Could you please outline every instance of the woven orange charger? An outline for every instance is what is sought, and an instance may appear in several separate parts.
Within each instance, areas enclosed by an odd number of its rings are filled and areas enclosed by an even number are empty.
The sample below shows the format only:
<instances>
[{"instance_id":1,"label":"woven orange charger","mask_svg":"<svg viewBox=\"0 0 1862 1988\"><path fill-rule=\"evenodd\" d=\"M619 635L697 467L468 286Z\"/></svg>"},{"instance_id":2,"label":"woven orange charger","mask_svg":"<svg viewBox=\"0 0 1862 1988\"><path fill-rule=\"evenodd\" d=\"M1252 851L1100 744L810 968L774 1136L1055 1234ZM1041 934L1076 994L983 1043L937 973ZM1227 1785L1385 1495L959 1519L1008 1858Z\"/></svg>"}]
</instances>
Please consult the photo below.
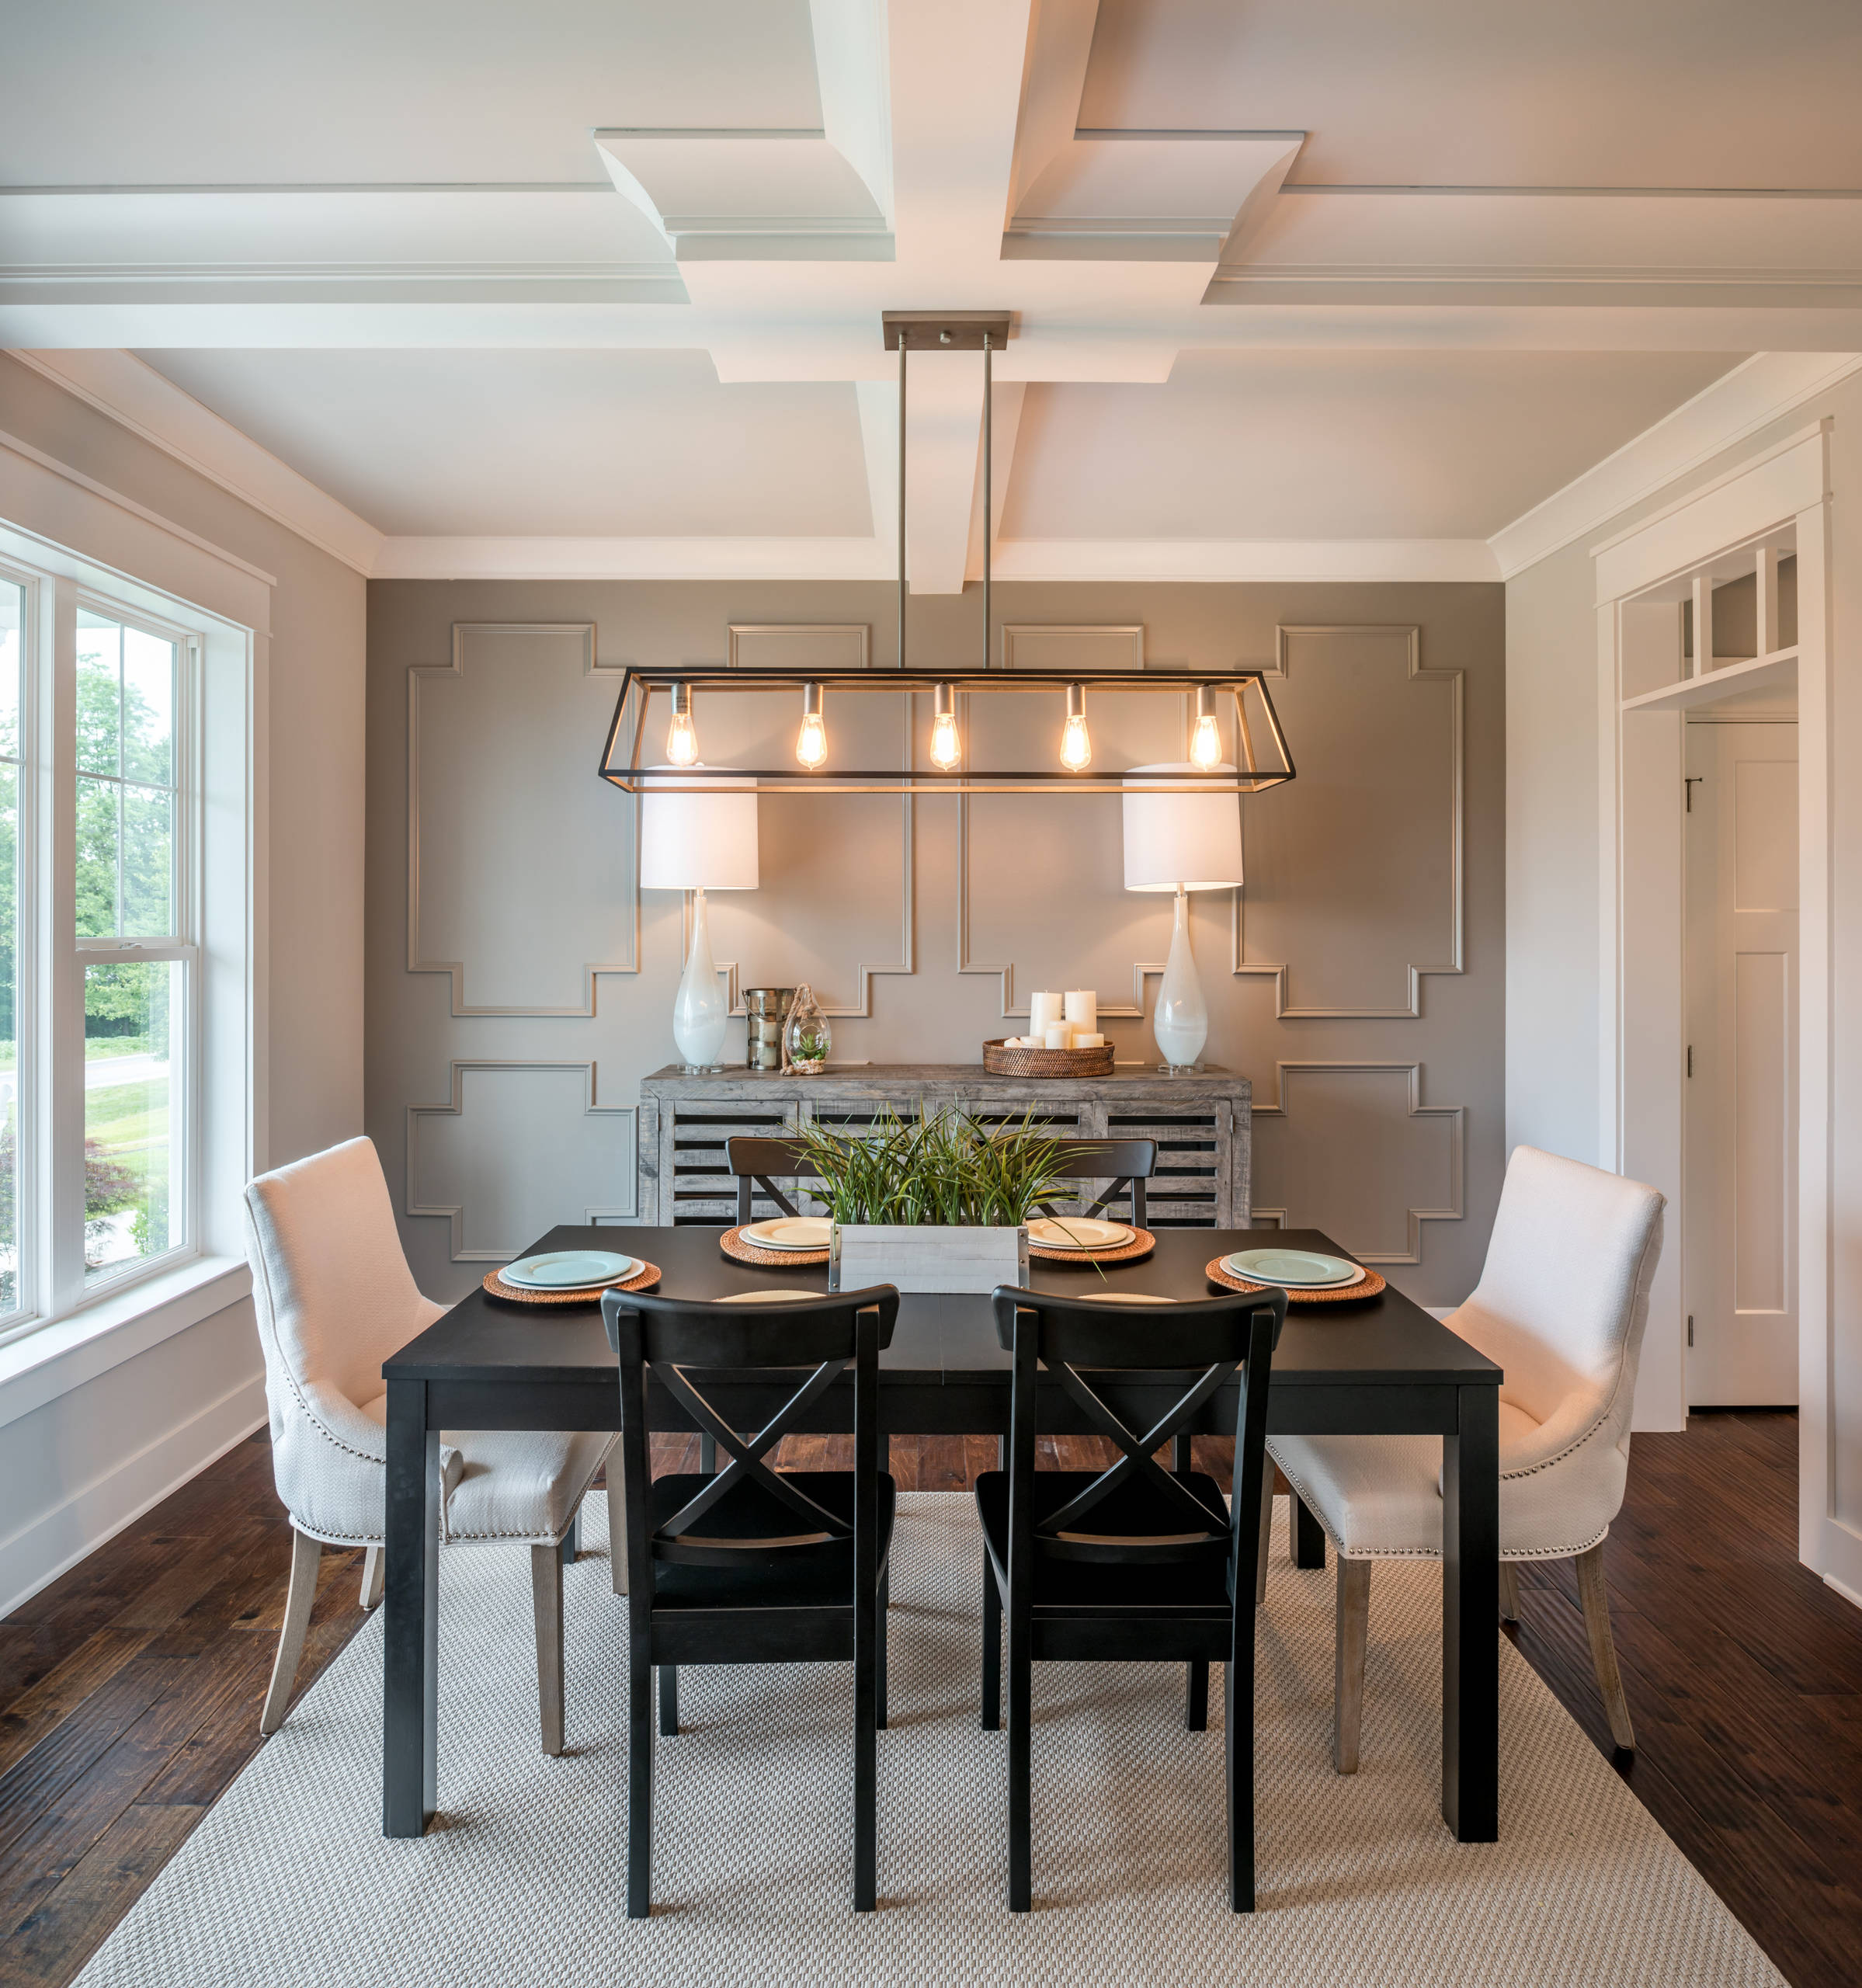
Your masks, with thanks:
<instances>
[{"instance_id":1,"label":"woven orange charger","mask_svg":"<svg viewBox=\"0 0 1862 1988\"><path fill-rule=\"evenodd\" d=\"M533 1291L505 1283L499 1270L486 1273L481 1286L489 1295L511 1302L548 1305L589 1305L598 1304L605 1289L612 1288L624 1291L649 1289L659 1282L662 1274L658 1267L641 1259L641 1268L631 1277L614 1285L554 1291Z\"/></svg>"},{"instance_id":2,"label":"woven orange charger","mask_svg":"<svg viewBox=\"0 0 1862 1988\"><path fill-rule=\"evenodd\" d=\"M1122 1245L1093 1250L1061 1249L1045 1246L1030 1242L1030 1257L1050 1262L1085 1264L1099 1264L1134 1261L1150 1255L1155 1248L1155 1235L1146 1229L1135 1227L1129 1240Z\"/></svg>"},{"instance_id":3,"label":"woven orange charger","mask_svg":"<svg viewBox=\"0 0 1862 1988\"><path fill-rule=\"evenodd\" d=\"M762 1267L783 1268L818 1266L829 1262L831 1252L827 1249L803 1250L780 1250L767 1249L743 1240L743 1229L741 1225L728 1228L719 1238L721 1253L737 1262Z\"/></svg>"},{"instance_id":4,"label":"woven orange charger","mask_svg":"<svg viewBox=\"0 0 1862 1988\"><path fill-rule=\"evenodd\" d=\"M1364 1279L1347 1286L1323 1289L1287 1289L1289 1302L1335 1302L1372 1298L1386 1289L1386 1281L1380 1274L1366 1266ZM1250 1293L1280 1288L1243 1280L1224 1268L1221 1259L1214 1260L1205 1267L1208 1280L1231 1290Z\"/></svg>"}]
</instances>

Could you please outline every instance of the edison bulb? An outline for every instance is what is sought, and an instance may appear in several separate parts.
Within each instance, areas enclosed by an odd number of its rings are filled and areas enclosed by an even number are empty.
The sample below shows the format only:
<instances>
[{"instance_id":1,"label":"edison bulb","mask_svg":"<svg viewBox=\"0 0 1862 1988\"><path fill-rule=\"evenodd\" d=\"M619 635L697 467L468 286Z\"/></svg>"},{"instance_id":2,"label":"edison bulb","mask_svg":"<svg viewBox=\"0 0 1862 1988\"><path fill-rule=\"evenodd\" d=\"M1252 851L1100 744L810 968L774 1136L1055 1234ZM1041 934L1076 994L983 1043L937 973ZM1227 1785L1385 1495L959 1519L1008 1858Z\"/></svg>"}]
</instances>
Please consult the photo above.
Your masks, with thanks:
<instances>
[{"instance_id":1,"label":"edison bulb","mask_svg":"<svg viewBox=\"0 0 1862 1988\"><path fill-rule=\"evenodd\" d=\"M802 720L794 750L800 765L811 770L822 766L827 756L828 746L823 720L818 713L808 713Z\"/></svg>"},{"instance_id":2,"label":"edison bulb","mask_svg":"<svg viewBox=\"0 0 1862 1988\"><path fill-rule=\"evenodd\" d=\"M676 711L670 720L665 749L667 760L672 765L683 766L695 764L698 757L698 746L693 721L689 712Z\"/></svg>"},{"instance_id":3,"label":"edison bulb","mask_svg":"<svg viewBox=\"0 0 1862 1988\"><path fill-rule=\"evenodd\" d=\"M940 712L935 718L929 754L934 766L946 772L955 769L961 761L961 750L955 717L953 713Z\"/></svg>"},{"instance_id":4,"label":"edison bulb","mask_svg":"<svg viewBox=\"0 0 1862 1988\"><path fill-rule=\"evenodd\" d=\"M1089 736L1084 715L1076 714L1067 717L1060 747L1060 761L1068 771L1079 772L1089 766L1092 755Z\"/></svg>"},{"instance_id":5,"label":"edison bulb","mask_svg":"<svg viewBox=\"0 0 1862 1988\"><path fill-rule=\"evenodd\" d=\"M1191 763L1198 770L1207 771L1217 766L1221 761L1223 748L1219 728L1214 716L1205 714L1197 718L1190 748Z\"/></svg>"}]
</instances>

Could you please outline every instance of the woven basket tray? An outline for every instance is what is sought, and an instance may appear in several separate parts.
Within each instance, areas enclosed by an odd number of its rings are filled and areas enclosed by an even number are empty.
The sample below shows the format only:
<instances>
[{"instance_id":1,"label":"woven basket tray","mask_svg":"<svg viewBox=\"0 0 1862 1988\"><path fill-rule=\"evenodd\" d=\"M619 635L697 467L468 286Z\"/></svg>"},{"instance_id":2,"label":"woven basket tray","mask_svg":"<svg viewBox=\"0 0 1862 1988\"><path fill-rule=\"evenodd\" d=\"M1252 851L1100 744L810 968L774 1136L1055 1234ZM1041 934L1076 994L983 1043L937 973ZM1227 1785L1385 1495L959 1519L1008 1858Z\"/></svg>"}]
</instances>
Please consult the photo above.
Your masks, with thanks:
<instances>
[{"instance_id":1,"label":"woven basket tray","mask_svg":"<svg viewBox=\"0 0 1862 1988\"><path fill-rule=\"evenodd\" d=\"M1134 1261L1149 1256L1155 1249L1156 1236L1147 1229L1135 1227L1130 1241L1115 1246L1088 1251L1045 1247L1030 1241L1030 1258L1050 1262L1086 1265Z\"/></svg>"},{"instance_id":2,"label":"woven basket tray","mask_svg":"<svg viewBox=\"0 0 1862 1988\"><path fill-rule=\"evenodd\" d=\"M1366 1276L1361 1281L1343 1288L1317 1290L1287 1290L1290 1303L1338 1302L1370 1298L1386 1289L1386 1280L1375 1270L1365 1267ZM1216 1258L1206 1265L1206 1275L1211 1281L1234 1291L1250 1293L1280 1288L1249 1281L1238 1277L1223 1267L1222 1260Z\"/></svg>"},{"instance_id":3,"label":"woven basket tray","mask_svg":"<svg viewBox=\"0 0 1862 1988\"><path fill-rule=\"evenodd\" d=\"M742 1225L726 1229L720 1237L721 1252L735 1261L760 1267L778 1268L815 1267L829 1263L831 1252L827 1248L812 1250L773 1250L744 1240Z\"/></svg>"},{"instance_id":4,"label":"woven basket tray","mask_svg":"<svg viewBox=\"0 0 1862 1988\"><path fill-rule=\"evenodd\" d=\"M1112 1076L1114 1068L1113 1046L1109 1043L1096 1048L1064 1050L1007 1047L1004 1039L991 1039L983 1044L983 1067L987 1073L1000 1076L1037 1078L1085 1078Z\"/></svg>"},{"instance_id":5,"label":"woven basket tray","mask_svg":"<svg viewBox=\"0 0 1862 1988\"><path fill-rule=\"evenodd\" d=\"M647 1290L659 1283L662 1274L658 1267L642 1259L641 1269L631 1277L611 1286L547 1292L528 1290L505 1283L499 1270L486 1273L481 1284L487 1294L505 1302L530 1305L598 1305L603 1291L608 1288L625 1291Z\"/></svg>"}]
</instances>

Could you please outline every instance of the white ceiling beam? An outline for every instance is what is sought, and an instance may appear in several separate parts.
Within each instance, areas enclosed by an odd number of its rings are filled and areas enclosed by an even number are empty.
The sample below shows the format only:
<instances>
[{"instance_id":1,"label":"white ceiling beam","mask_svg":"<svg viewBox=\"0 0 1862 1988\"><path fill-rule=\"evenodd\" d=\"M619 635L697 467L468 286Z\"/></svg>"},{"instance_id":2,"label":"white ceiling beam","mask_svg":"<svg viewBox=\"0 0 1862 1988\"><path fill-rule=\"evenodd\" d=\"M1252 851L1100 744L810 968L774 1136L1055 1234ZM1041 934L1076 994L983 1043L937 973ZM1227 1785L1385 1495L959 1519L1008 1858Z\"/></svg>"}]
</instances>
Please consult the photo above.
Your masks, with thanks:
<instances>
[{"instance_id":1,"label":"white ceiling beam","mask_svg":"<svg viewBox=\"0 0 1862 1988\"><path fill-rule=\"evenodd\" d=\"M907 572L910 591L922 594L960 593L964 587L980 457L982 401L981 355L929 352L912 359L907 389L906 447Z\"/></svg>"},{"instance_id":2,"label":"white ceiling beam","mask_svg":"<svg viewBox=\"0 0 1862 1988\"><path fill-rule=\"evenodd\" d=\"M1002 543L1002 523L1027 389L1024 382L998 382L995 388L990 508L992 561ZM984 522L981 500L983 469L982 452L979 450L971 522L966 558L966 577L971 581L981 578Z\"/></svg>"},{"instance_id":3,"label":"white ceiling beam","mask_svg":"<svg viewBox=\"0 0 1862 1988\"><path fill-rule=\"evenodd\" d=\"M1209 582L1252 581L1496 581L1502 576L1490 545L1481 540L999 540L993 577L1002 582L1157 581Z\"/></svg>"}]
</instances>

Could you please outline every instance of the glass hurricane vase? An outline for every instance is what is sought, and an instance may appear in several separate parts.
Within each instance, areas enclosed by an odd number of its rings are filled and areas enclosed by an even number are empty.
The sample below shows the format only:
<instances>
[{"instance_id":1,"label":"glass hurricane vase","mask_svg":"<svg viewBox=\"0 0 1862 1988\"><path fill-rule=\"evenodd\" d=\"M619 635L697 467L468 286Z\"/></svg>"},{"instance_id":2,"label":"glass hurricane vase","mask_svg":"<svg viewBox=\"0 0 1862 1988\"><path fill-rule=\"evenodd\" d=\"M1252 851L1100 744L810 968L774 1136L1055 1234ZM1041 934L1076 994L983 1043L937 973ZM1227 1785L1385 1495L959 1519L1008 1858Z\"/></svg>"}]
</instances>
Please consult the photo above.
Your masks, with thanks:
<instances>
[{"instance_id":1,"label":"glass hurricane vase","mask_svg":"<svg viewBox=\"0 0 1862 1988\"><path fill-rule=\"evenodd\" d=\"M806 983L798 987L785 1025L783 1037L787 1069L803 1074L818 1073L825 1065L832 1048L832 1032L829 1020Z\"/></svg>"}]
</instances>

